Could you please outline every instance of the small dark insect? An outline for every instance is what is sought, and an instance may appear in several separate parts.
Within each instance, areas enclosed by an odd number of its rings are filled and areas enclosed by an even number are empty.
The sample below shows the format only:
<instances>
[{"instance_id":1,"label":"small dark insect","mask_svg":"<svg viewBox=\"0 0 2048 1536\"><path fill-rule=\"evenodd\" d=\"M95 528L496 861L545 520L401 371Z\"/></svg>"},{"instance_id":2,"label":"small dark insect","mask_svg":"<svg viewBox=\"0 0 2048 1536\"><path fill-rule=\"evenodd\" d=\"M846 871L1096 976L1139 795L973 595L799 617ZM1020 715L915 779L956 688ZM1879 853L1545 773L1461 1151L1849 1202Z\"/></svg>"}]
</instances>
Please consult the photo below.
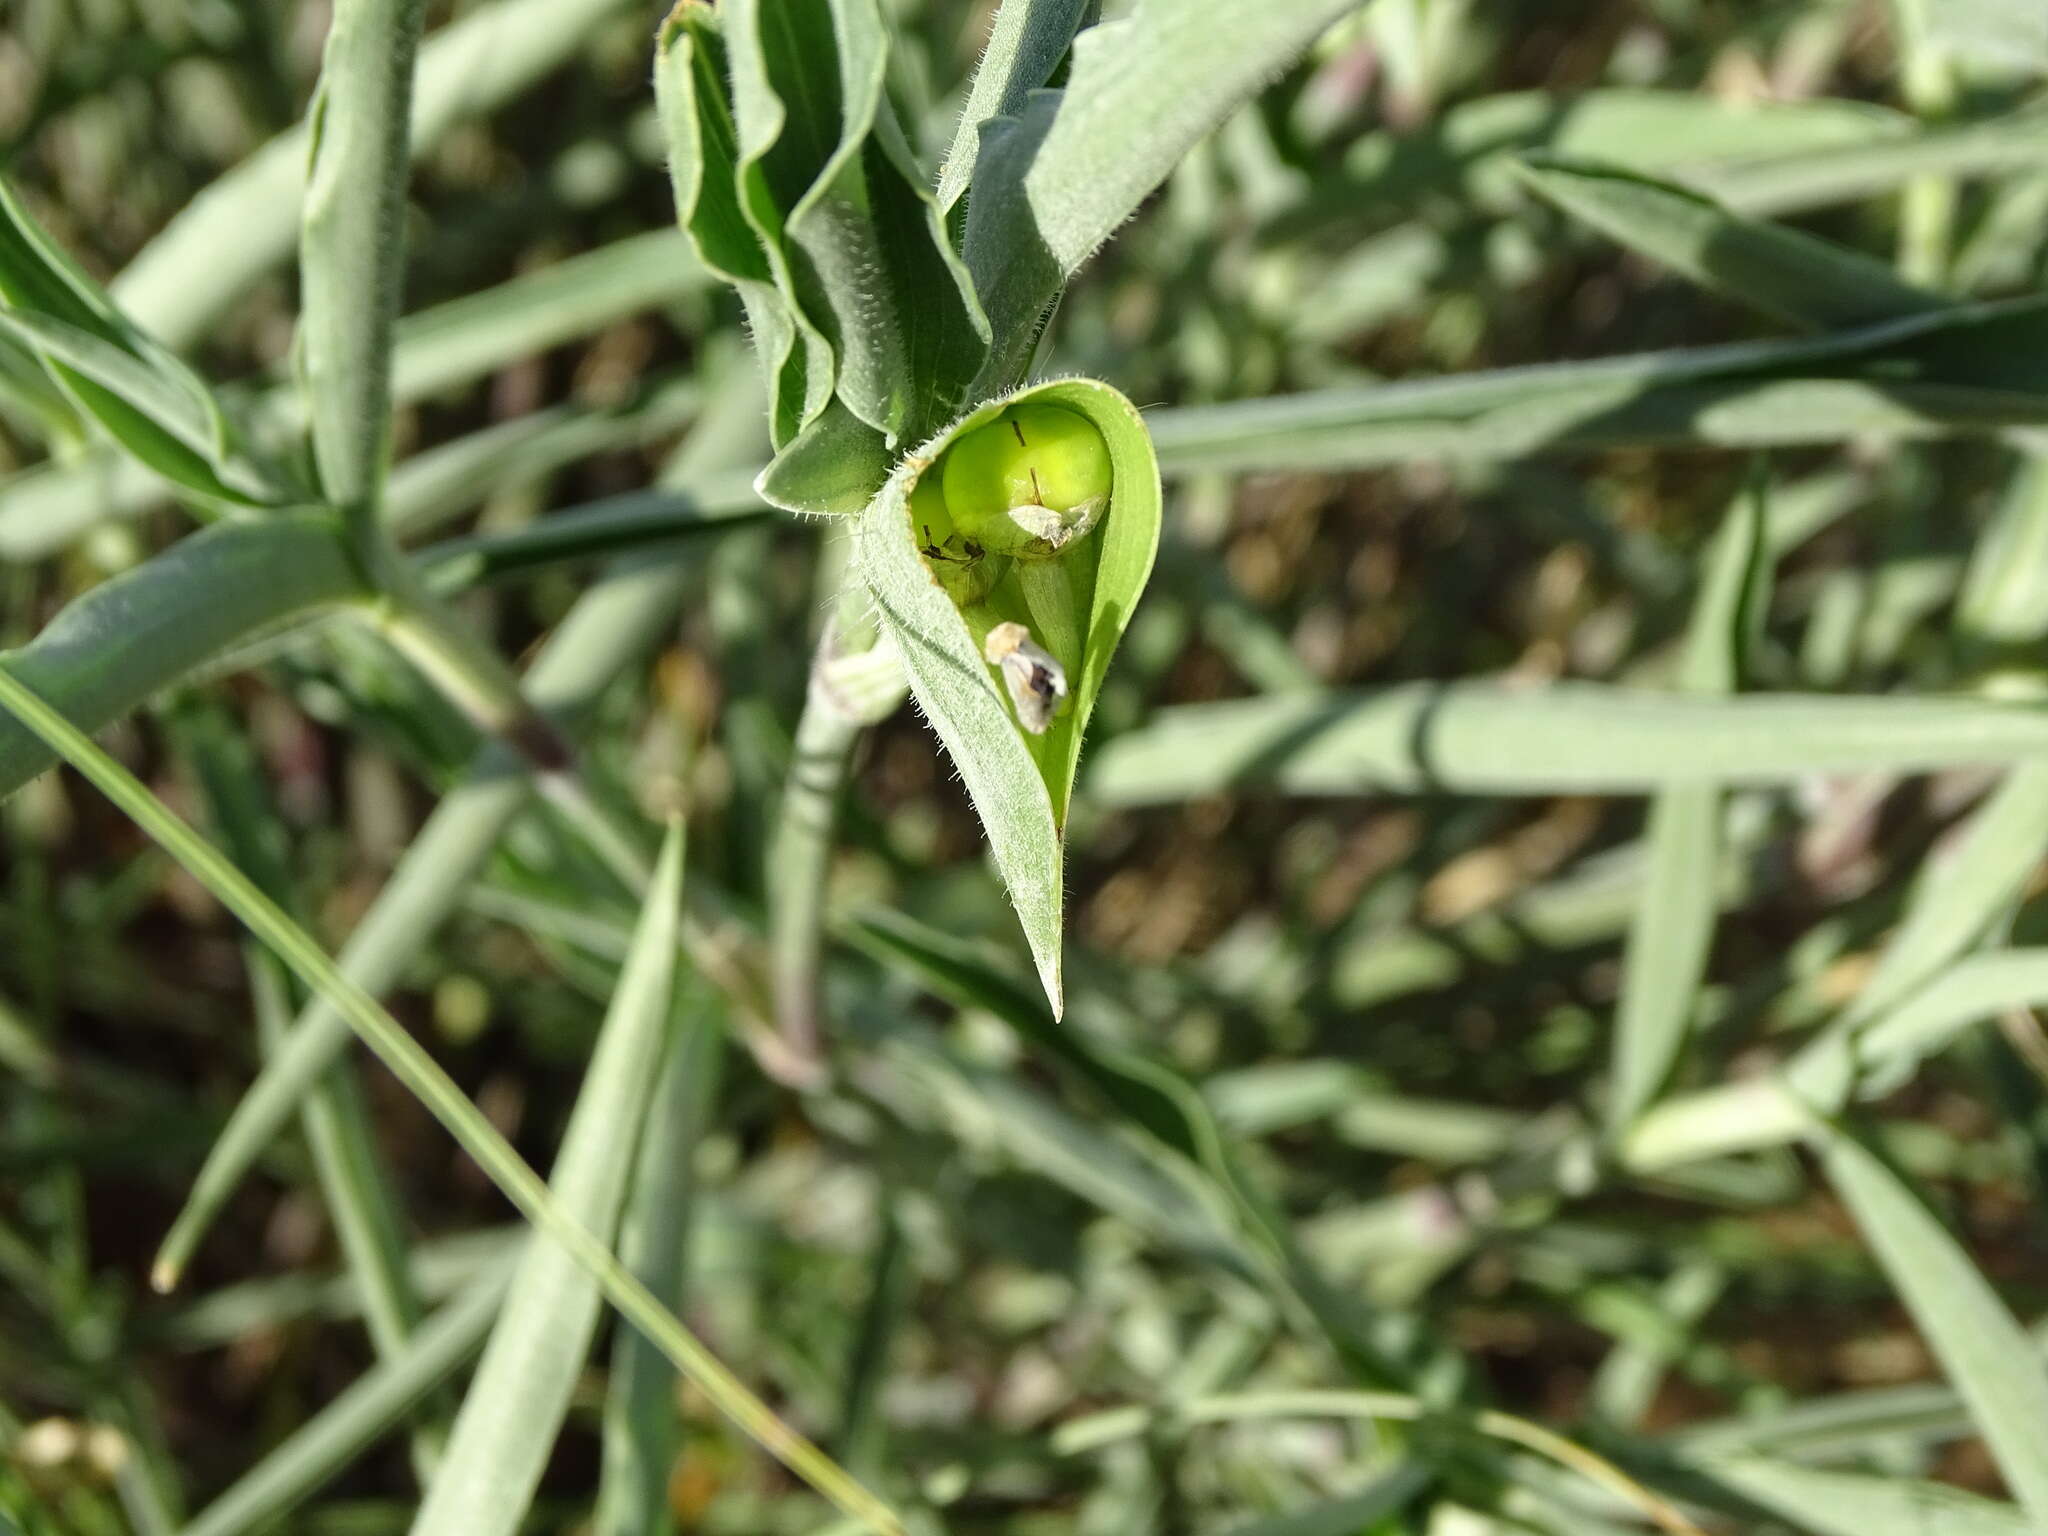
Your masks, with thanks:
<instances>
[{"instance_id":1,"label":"small dark insect","mask_svg":"<svg viewBox=\"0 0 2048 1536\"><path fill-rule=\"evenodd\" d=\"M1068 686L1061 664L1036 643L1026 625L1008 621L992 627L985 643L985 658L999 669L1021 724L1034 735L1045 733L1067 698Z\"/></svg>"},{"instance_id":2,"label":"small dark insect","mask_svg":"<svg viewBox=\"0 0 2048 1536\"><path fill-rule=\"evenodd\" d=\"M983 558L986 552L980 543L957 534L951 535L942 543L934 539L929 524L923 524L921 530L925 542L919 550L926 558L950 563L971 564Z\"/></svg>"}]
</instances>

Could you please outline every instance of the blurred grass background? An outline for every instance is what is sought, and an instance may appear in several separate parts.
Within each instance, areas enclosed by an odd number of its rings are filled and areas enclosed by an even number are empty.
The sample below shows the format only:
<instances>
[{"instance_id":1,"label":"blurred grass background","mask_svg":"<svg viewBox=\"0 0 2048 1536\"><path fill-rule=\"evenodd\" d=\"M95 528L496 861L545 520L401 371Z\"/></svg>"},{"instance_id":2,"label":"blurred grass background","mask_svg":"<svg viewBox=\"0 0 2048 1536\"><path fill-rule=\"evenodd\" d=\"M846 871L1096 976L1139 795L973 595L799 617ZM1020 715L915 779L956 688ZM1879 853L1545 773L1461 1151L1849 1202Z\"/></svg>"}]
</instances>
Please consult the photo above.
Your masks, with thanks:
<instances>
[{"instance_id":1,"label":"blurred grass background","mask_svg":"<svg viewBox=\"0 0 2048 1536\"><path fill-rule=\"evenodd\" d=\"M1073 987L1087 1028L1188 1074L1327 1272L1374 1303L1390 1352L1435 1338L1502 1408L1556 1425L1744 1443L1743 1417L1774 1425L1767 1448L2000 1493L1997 1474L1837 1200L1787 1151L1684 1182L1608 1184L1586 1197L1527 1167L1605 1079L1622 940L1640 891L1644 805L1635 799L1220 795L1143 809L1090 802L1084 786L1070 838ZM904 710L862 748L829 887L846 929L826 994L847 1056L829 1088L793 1093L734 1044L697 1153L689 1319L797 1422L832 1426L868 1390L888 1427L836 1453L972 1490L946 1521L955 1532L1222 1531L1343 1492L1360 1442L1341 1426L1247 1424L1057 1456L1051 1428L1097 1406L1301 1384L1303 1352L1211 1254L1113 1113L1046 1066L985 1008L939 1002L857 920L883 910L1018 951L966 800L921 722ZM2030 102L2043 72L2021 42L1902 79L1899 14L1870 0L1382 1L1207 143L1069 293L1051 361L1162 406L1759 337L1767 325L1568 224L1500 173L1495 150L1567 141L1594 102L1650 91L1784 111L1727 158L1858 142L1880 118L1998 119ZM176 1296L147 1292L148 1261L258 1057L249 974L235 924L99 798L49 774L0 808L0 1391L11 1478L58 1532L128 1531L139 1507L198 1510L364 1370L372 1356L303 1147L287 1138L233 1203ZM729 469L760 462L759 398L730 296L701 279L678 238L648 90L649 8L586 3L572 44L508 103L455 119L418 159L406 310L418 368L397 425L413 532L495 532L661 482L680 446ZM1173 489L1159 570L1105 694L1098 743L1171 704L1416 679L1668 680L1710 536L1755 469L1746 456L1688 447L1354 473L1191 477ZM112 281L201 190L299 119L317 68L325 9L299 0L9 0L0 18L0 156L38 218L99 279ZM1758 655L1771 686L1836 691L2036 686L2047 607L1992 634L1968 622L1971 582L2048 576L1992 535L2039 522L2048 476L1998 441L1787 451L1766 466L1786 555ZM617 783L690 804L692 879L752 923L817 621L816 528L753 520L679 548L687 595L658 654L604 694L582 743ZM259 671L189 689L110 738L175 806L206 822L193 742L226 725L250 743L301 907L330 948L345 937L470 751L467 731L375 653L282 640ZM1965 770L1910 780L1870 774L1738 795L1693 1079L1743 1075L1856 990L1923 860L1993 780ZM632 914L530 828L507 843L392 1004L538 1166L556 1147ZM1968 1037L1880 1107L1884 1136L2023 1319L2048 1306L2038 1200L2048 1154L2037 1028L2023 1018ZM37 498L84 458L12 403L0 407L0 647L189 525L173 505L69 474L64 503ZM1788 208L1795 222L1963 294L2038 291L2048 259L2048 157L1994 174ZM505 1207L413 1101L373 1067L363 1082L425 1297L443 1299L508 1255ZM819 1506L687 1395L669 1502L683 1531L813 1530ZM942 144L989 11L963 0L898 0L897 96ZM283 260L189 339L188 354L250 401L285 374L296 300ZM405 1529L417 1491L398 1437L353 1462L283 1528L333 1534ZM576 565L511 576L463 598L508 655L527 656L592 577ZM592 1364L530 1528L578 1530L596 1473L602 1371ZM1655 154L1653 114L1574 148ZM2016 943L2048 928L2033 899L2012 920ZM136 1447L118 1467L97 1424Z\"/></svg>"}]
</instances>

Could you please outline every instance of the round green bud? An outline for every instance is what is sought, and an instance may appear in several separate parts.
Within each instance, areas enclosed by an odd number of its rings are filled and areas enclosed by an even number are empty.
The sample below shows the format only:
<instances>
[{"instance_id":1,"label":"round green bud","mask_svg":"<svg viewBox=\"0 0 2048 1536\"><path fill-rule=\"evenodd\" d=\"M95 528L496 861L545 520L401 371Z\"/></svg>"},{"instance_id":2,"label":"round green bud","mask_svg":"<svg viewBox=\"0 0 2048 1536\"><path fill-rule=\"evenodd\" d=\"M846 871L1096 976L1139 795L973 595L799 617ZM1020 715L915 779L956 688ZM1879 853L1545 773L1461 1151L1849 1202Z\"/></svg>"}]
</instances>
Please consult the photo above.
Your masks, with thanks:
<instances>
[{"instance_id":1,"label":"round green bud","mask_svg":"<svg viewBox=\"0 0 2048 1536\"><path fill-rule=\"evenodd\" d=\"M1077 412L1051 405L1023 404L1009 407L991 421L959 437L947 451L941 467L944 499L957 531L989 552L1028 561L1048 559L1088 533L1107 511L1113 484L1108 446L1095 426Z\"/></svg>"}]
</instances>

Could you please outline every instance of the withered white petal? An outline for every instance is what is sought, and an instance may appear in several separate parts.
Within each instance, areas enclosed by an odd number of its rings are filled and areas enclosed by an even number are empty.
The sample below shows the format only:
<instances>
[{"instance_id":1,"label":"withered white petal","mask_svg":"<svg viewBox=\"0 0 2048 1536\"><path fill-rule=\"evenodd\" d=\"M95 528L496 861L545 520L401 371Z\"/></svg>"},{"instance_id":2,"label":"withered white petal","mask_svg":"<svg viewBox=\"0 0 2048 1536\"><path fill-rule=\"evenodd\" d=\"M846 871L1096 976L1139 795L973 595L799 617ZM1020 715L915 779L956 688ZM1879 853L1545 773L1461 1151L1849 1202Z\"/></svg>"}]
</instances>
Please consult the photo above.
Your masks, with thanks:
<instances>
[{"instance_id":1,"label":"withered white petal","mask_svg":"<svg viewBox=\"0 0 2048 1536\"><path fill-rule=\"evenodd\" d=\"M1021 623L1003 622L990 629L985 645L986 660L998 667L1021 724L1034 735L1046 732L1067 697L1068 687L1061 663L1035 641L1029 629Z\"/></svg>"}]
</instances>

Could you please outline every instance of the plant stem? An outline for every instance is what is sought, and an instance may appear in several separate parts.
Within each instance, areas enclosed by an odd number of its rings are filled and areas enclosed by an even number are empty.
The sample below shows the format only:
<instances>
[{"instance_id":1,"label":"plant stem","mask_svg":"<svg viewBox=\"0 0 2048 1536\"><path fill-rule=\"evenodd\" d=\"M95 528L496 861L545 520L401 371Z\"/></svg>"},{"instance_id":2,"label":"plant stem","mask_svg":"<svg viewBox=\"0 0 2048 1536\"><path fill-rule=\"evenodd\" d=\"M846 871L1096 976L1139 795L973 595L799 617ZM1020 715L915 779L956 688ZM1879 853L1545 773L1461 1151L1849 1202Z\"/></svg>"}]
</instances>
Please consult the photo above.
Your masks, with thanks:
<instances>
[{"instance_id":1,"label":"plant stem","mask_svg":"<svg viewBox=\"0 0 2048 1536\"><path fill-rule=\"evenodd\" d=\"M871 617L865 588L847 574L848 541L836 537L820 551L818 584L836 586L839 595L814 653L805 699L771 838L766 872L771 980L776 1028L793 1068L815 1075L822 1053L818 997L829 864L839 800L861 730L895 709L904 687Z\"/></svg>"},{"instance_id":2,"label":"plant stem","mask_svg":"<svg viewBox=\"0 0 2048 1536\"><path fill-rule=\"evenodd\" d=\"M504 743L544 773L567 773L573 761L568 743L555 726L525 697L513 669L460 618L418 583L406 566L392 563L388 592L360 609L372 628L403 654L486 735Z\"/></svg>"},{"instance_id":3,"label":"plant stem","mask_svg":"<svg viewBox=\"0 0 2048 1536\"><path fill-rule=\"evenodd\" d=\"M385 547L377 516L390 443L390 354L404 276L403 224L413 66L423 22L424 0L336 0L326 42L318 91L309 115L310 149L300 245L302 301L298 351L309 408L315 462L326 498L342 511L362 554Z\"/></svg>"},{"instance_id":4,"label":"plant stem","mask_svg":"<svg viewBox=\"0 0 2048 1536\"><path fill-rule=\"evenodd\" d=\"M771 974L776 1028L794 1060L815 1065L820 1057L819 988L828 869L840 795L861 726L834 697L820 665L838 634L836 621L821 644L796 731L790 764L773 829L767 872Z\"/></svg>"},{"instance_id":5,"label":"plant stem","mask_svg":"<svg viewBox=\"0 0 2048 1536\"><path fill-rule=\"evenodd\" d=\"M1900 274L1909 281L1929 287L1941 288L1946 278L1958 202L1958 186L1952 177L1930 174L1915 177L1906 184L1902 192L1899 262ZM1956 85L1951 61L1928 38L1931 0L1893 0L1893 20L1902 91L1907 106L1925 123L1937 124L1953 113Z\"/></svg>"}]
</instances>

